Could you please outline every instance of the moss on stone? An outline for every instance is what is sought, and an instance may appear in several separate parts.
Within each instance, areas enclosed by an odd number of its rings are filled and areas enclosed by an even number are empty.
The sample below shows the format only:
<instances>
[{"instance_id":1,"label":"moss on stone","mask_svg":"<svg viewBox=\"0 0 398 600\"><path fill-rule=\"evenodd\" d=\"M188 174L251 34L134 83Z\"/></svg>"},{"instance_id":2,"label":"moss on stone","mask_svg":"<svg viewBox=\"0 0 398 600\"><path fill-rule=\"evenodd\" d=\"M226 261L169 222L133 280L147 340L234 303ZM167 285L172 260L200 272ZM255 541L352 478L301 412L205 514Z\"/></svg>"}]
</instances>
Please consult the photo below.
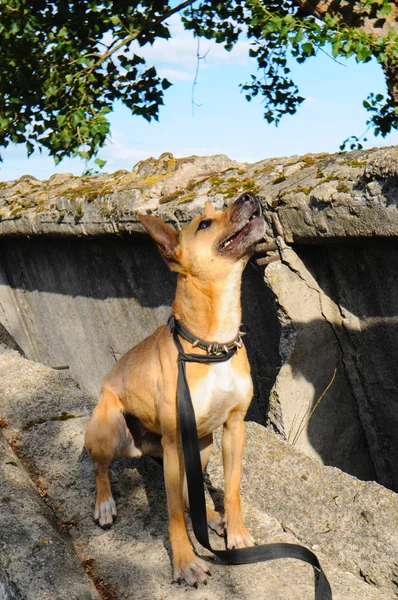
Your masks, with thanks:
<instances>
[{"instance_id":1,"label":"moss on stone","mask_svg":"<svg viewBox=\"0 0 398 600\"><path fill-rule=\"evenodd\" d=\"M300 162L304 163L305 164L301 167L304 168L315 165L316 163L316 158L312 155L305 155L305 156L301 158L299 162ZM320 157L321 156L316 157L319 159Z\"/></svg>"},{"instance_id":2,"label":"moss on stone","mask_svg":"<svg viewBox=\"0 0 398 600\"><path fill-rule=\"evenodd\" d=\"M314 188L316 186L301 186L296 190L299 192L301 192L305 194L305 195L309 195Z\"/></svg>"},{"instance_id":3,"label":"moss on stone","mask_svg":"<svg viewBox=\"0 0 398 600\"><path fill-rule=\"evenodd\" d=\"M268 172L273 169L274 165L265 165L267 166L257 169L255 169L254 174L257 175L264 174Z\"/></svg>"},{"instance_id":4,"label":"moss on stone","mask_svg":"<svg viewBox=\"0 0 398 600\"><path fill-rule=\"evenodd\" d=\"M34 212L38 213L44 211L46 208L44 199L40 199L42 200L38 200L35 207ZM49 207L52 208L52 206Z\"/></svg>"},{"instance_id":5,"label":"moss on stone","mask_svg":"<svg viewBox=\"0 0 398 600\"><path fill-rule=\"evenodd\" d=\"M333 173L331 173L323 179L321 183L326 183L332 181L337 181L338 179L338 177Z\"/></svg>"},{"instance_id":6,"label":"moss on stone","mask_svg":"<svg viewBox=\"0 0 398 600\"><path fill-rule=\"evenodd\" d=\"M76 210L74 214L75 220L80 220L83 216L84 212L83 211L82 202L79 202L77 206Z\"/></svg>"},{"instance_id":7,"label":"moss on stone","mask_svg":"<svg viewBox=\"0 0 398 600\"><path fill-rule=\"evenodd\" d=\"M119 170L113 173L112 176L116 177L120 177L126 175L131 175L132 173L130 171L121 169L123 170ZM133 175L135 176L135 172Z\"/></svg>"},{"instance_id":8,"label":"moss on stone","mask_svg":"<svg viewBox=\"0 0 398 600\"><path fill-rule=\"evenodd\" d=\"M196 195L194 192L189 192L191 193L186 194L179 198L178 203L179 204L184 204L189 202L193 199L194 199Z\"/></svg>"},{"instance_id":9,"label":"moss on stone","mask_svg":"<svg viewBox=\"0 0 398 600\"><path fill-rule=\"evenodd\" d=\"M139 184L139 187L151 187L157 183L162 177L162 175L150 175L142 180Z\"/></svg>"},{"instance_id":10,"label":"moss on stone","mask_svg":"<svg viewBox=\"0 0 398 600\"><path fill-rule=\"evenodd\" d=\"M224 182L223 178L222 180L219 176L209 177L209 181L212 186L219 186L223 184Z\"/></svg>"},{"instance_id":11,"label":"moss on stone","mask_svg":"<svg viewBox=\"0 0 398 600\"><path fill-rule=\"evenodd\" d=\"M20 218L21 217L21 213L24 211L24 207L18 204L10 211L10 217L16 218Z\"/></svg>"},{"instance_id":12,"label":"moss on stone","mask_svg":"<svg viewBox=\"0 0 398 600\"><path fill-rule=\"evenodd\" d=\"M176 191L165 195L160 197L159 202L159 204L164 204L172 201L178 199L181 194L182 194L182 190L176 190Z\"/></svg>"},{"instance_id":13,"label":"moss on stone","mask_svg":"<svg viewBox=\"0 0 398 600\"><path fill-rule=\"evenodd\" d=\"M350 159L344 162L348 166L354 167L357 168L362 168L367 162L367 160Z\"/></svg>"},{"instance_id":14,"label":"moss on stone","mask_svg":"<svg viewBox=\"0 0 398 600\"><path fill-rule=\"evenodd\" d=\"M279 183L281 183L287 179L286 176L282 175L277 176L272 182L273 185L275 185Z\"/></svg>"}]
</instances>

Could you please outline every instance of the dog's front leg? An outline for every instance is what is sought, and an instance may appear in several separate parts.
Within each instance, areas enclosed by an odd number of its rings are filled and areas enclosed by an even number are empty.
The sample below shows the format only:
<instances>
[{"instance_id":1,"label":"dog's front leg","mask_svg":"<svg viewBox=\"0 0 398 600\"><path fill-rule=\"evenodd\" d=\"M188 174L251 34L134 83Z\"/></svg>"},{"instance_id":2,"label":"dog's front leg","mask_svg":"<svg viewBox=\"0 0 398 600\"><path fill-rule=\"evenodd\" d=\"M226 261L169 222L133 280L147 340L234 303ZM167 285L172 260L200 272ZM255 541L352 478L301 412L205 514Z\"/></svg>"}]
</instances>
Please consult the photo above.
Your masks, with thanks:
<instances>
[{"instance_id":1,"label":"dog's front leg","mask_svg":"<svg viewBox=\"0 0 398 600\"><path fill-rule=\"evenodd\" d=\"M188 537L184 514L183 486L184 476L184 465L181 448L176 440L177 434L167 434L162 436L164 471L169 518L169 532L172 549L174 579L178 582L185 580L187 584L197 587L199 583L206 581L209 571L207 563L195 555Z\"/></svg>"},{"instance_id":2,"label":"dog's front leg","mask_svg":"<svg viewBox=\"0 0 398 600\"><path fill-rule=\"evenodd\" d=\"M222 442L225 488L224 508L225 510L225 519L227 534L227 549L238 548L253 546L255 542L248 532L244 524L241 511L240 490L241 467L245 436L244 414L240 411L233 411L224 425Z\"/></svg>"}]
</instances>

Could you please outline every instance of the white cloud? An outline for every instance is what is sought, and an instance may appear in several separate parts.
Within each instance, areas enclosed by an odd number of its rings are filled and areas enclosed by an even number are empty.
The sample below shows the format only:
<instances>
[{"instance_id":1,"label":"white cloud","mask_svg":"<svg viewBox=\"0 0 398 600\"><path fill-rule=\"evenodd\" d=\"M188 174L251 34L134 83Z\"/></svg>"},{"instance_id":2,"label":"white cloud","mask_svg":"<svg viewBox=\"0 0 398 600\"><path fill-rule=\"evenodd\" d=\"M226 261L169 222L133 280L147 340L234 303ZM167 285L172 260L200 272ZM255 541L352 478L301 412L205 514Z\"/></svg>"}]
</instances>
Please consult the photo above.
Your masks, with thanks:
<instances>
[{"instance_id":1,"label":"white cloud","mask_svg":"<svg viewBox=\"0 0 398 600\"><path fill-rule=\"evenodd\" d=\"M172 80L186 81L194 79L199 54L202 59L200 63L201 70L211 67L244 65L248 63L249 58L248 54L250 45L247 39L239 40L230 52L226 51L222 44L217 44L213 41L202 38L195 38L191 31L185 30L179 14L174 14L168 19L167 24L170 28L171 38L167 40L159 38L152 45L148 44L142 47L136 42L131 43L130 54L135 53L145 59L149 65L155 65L159 74ZM107 47L114 41L111 32L107 32L102 41ZM117 55L122 53L122 49L117 52Z\"/></svg>"},{"instance_id":2,"label":"white cloud","mask_svg":"<svg viewBox=\"0 0 398 600\"><path fill-rule=\"evenodd\" d=\"M311 96L307 96L309 97L306 97L302 105L302 107L307 109L314 110L328 110L332 109L337 105L334 103L324 102L320 102L318 98Z\"/></svg>"},{"instance_id":3,"label":"white cloud","mask_svg":"<svg viewBox=\"0 0 398 600\"><path fill-rule=\"evenodd\" d=\"M117 167L131 169L134 164L152 155L151 151L145 148L132 148L126 144L121 134L114 133L111 140L106 145L101 155L107 160L107 165L112 166L116 164L121 166ZM127 165L122 163L128 163Z\"/></svg>"},{"instance_id":4,"label":"white cloud","mask_svg":"<svg viewBox=\"0 0 398 600\"><path fill-rule=\"evenodd\" d=\"M156 70L161 77L164 77L172 81L193 81L194 77L194 73L191 71L189 72L176 69L169 67L160 67Z\"/></svg>"},{"instance_id":5,"label":"white cloud","mask_svg":"<svg viewBox=\"0 0 398 600\"><path fill-rule=\"evenodd\" d=\"M167 65L179 71L183 68L192 70L193 75L196 68L198 47L198 39L194 37L192 32L184 29L179 15L175 14L168 21L172 38L168 40L160 39L156 40L152 46L145 46L139 49L138 44L134 47L134 51L138 54L142 55L147 61L157 65ZM201 63L201 67L219 66L220 64L227 65L246 64L248 57L249 44L247 40L238 41L231 52L227 52L222 45L216 43L210 40L199 39L199 52L200 56L206 56Z\"/></svg>"}]
</instances>

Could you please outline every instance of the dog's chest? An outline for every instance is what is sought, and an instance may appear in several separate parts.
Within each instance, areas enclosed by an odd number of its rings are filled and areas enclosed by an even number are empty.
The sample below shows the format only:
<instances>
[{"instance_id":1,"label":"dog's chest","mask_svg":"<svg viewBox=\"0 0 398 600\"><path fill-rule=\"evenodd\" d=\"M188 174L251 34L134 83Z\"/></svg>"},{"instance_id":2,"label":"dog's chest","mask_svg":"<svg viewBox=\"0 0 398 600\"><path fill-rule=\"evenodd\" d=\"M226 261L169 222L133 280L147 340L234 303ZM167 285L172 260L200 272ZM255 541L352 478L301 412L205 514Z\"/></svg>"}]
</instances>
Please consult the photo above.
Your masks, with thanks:
<instances>
[{"instance_id":1,"label":"dog's chest","mask_svg":"<svg viewBox=\"0 0 398 600\"><path fill-rule=\"evenodd\" d=\"M237 373L232 367L229 361L211 365L208 373L191 391L191 396L195 410L196 420L200 435L208 433L214 430L226 421L231 409L246 400L251 388L251 381L250 376L243 376Z\"/></svg>"}]
</instances>

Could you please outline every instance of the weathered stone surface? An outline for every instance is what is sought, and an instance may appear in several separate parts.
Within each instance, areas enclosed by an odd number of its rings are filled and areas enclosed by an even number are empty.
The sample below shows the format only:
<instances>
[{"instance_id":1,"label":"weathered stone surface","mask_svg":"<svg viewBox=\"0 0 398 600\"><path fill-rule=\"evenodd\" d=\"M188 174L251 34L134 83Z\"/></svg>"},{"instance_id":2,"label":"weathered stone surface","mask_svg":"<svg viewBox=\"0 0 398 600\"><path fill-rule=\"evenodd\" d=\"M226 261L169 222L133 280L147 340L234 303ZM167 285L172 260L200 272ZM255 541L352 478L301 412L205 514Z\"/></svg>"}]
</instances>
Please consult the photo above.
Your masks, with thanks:
<instances>
[{"instance_id":1,"label":"weathered stone surface","mask_svg":"<svg viewBox=\"0 0 398 600\"><path fill-rule=\"evenodd\" d=\"M0 240L0 320L29 358L54 366L68 366L71 374L92 396L97 396L102 378L121 355L167 321L175 290L175 277L162 260L153 243L141 236L134 239L83 240L53 239L26 239ZM255 382L256 396L251 409L251 416L263 423L265 414L264 403L273 384L279 364L278 346L279 326L271 295L262 281L262 272L250 262L244 275L243 294L244 321L248 332L248 346ZM265 338L268 344L261 344Z\"/></svg>"},{"instance_id":2,"label":"weathered stone surface","mask_svg":"<svg viewBox=\"0 0 398 600\"><path fill-rule=\"evenodd\" d=\"M94 396L98 395L101 379L120 356L168 318L175 285L175 280L151 243L145 242L132 245L130 241L115 239L107 242L80 240L35 240L16 240L4 245L0 242L2 259L6 272L0 280L0 313L3 309L2 322L29 358L54 366L67 366L76 379ZM147 277L150 263L151 277Z\"/></svg>"},{"instance_id":3,"label":"weathered stone surface","mask_svg":"<svg viewBox=\"0 0 398 600\"><path fill-rule=\"evenodd\" d=\"M114 174L85 177L75 177L68 174L52 176L48 181L39 181L30 176L24 176L18 180L2 184L0 190L0 235L33 235L42 234L60 236L76 235L80 236L111 235L143 230L136 217L136 212L154 211L174 222L192 216L204 203L203 195L212 185L210 181L222 172L233 175L240 165L223 155L176 159L169 153L164 153L158 160L150 158L137 164L132 172L119 171Z\"/></svg>"},{"instance_id":4,"label":"weathered stone surface","mask_svg":"<svg viewBox=\"0 0 398 600\"><path fill-rule=\"evenodd\" d=\"M0 345L7 347L14 350L18 350L22 355L22 352L14 340L9 333L5 328L0 321Z\"/></svg>"},{"instance_id":5,"label":"weathered stone surface","mask_svg":"<svg viewBox=\"0 0 398 600\"><path fill-rule=\"evenodd\" d=\"M4 432L9 439L13 439L46 496L46 501L69 532L80 560L89 562L96 577L119 597L135 598L138 593L149 598L180 599L194 593L199 600L252 597L264 600L313 598L313 572L308 566L291 560L236 567L214 564L208 586L195 591L171 585L170 550L167 535L167 513L162 471L158 464L148 458L137 461L121 460L113 462L112 483L119 513L116 523L109 531L103 531L93 523L91 514L94 497L94 481L91 462L83 448L83 434L87 416L77 416L77 409L86 410L89 401L68 376L22 358L16 352L6 351L0 355L0 414L10 423ZM397 597L394 581L394 563L397 551L397 496L375 484L361 482L335 469L326 468L290 447L259 425L248 423L248 436L243 475L243 500L247 524L258 540L264 542L283 541L307 543L315 547L331 581L334 600L391 600ZM222 475L218 437L210 469L212 484L221 487ZM45 393L49 398L43 420L43 410L33 413L41 419L26 428L26 411L40 403ZM65 406L76 411L75 418L58 420ZM60 560L58 548L53 546L53 560ZM222 547L221 540L212 536L212 542ZM198 547L200 555L209 554ZM12 577L7 584L15 584Z\"/></svg>"},{"instance_id":6,"label":"weathered stone surface","mask_svg":"<svg viewBox=\"0 0 398 600\"><path fill-rule=\"evenodd\" d=\"M57 175L43 182L29 176L0 185L0 235L33 235L72 236L111 235L143 231L135 216L137 212L152 212L171 222L185 222L198 214L207 199L219 207L224 206L226 201L244 191L254 191L263 198L263 205L266 210L276 210L283 224L287 242L316 242L340 238L358 238L378 236L391 237L398 233L398 214L397 210L398 188L396 173L398 149L393 147L338 154L320 154L269 159L252 164L234 162L225 156L175 158L169 153L165 153L157 160L150 158L137 164L132 172L119 171L114 174L78 178L70 175Z\"/></svg>"},{"instance_id":7,"label":"weathered stone surface","mask_svg":"<svg viewBox=\"0 0 398 600\"><path fill-rule=\"evenodd\" d=\"M35 487L0 431L0 599L5 600L82 600L99 600L100 597L93 584L86 575L74 551L69 535L58 528L52 511L44 503Z\"/></svg>"},{"instance_id":8,"label":"weathered stone surface","mask_svg":"<svg viewBox=\"0 0 398 600\"><path fill-rule=\"evenodd\" d=\"M362 482L334 468L321 466L316 460L304 455L291 446L282 442L267 430L254 423L249 423L247 429L247 438L242 480L242 487L245 500L279 521L284 531L293 532L298 539L304 540L317 552L330 558L341 568L361 577L370 584L383 589L393 597L398 596L398 533L398 495L373 482ZM210 474L216 485L221 485L221 471L211 467ZM215 452L220 451L219 442Z\"/></svg>"},{"instance_id":9,"label":"weathered stone surface","mask_svg":"<svg viewBox=\"0 0 398 600\"><path fill-rule=\"evenodd\" d=\"M301 261L285 248L282 264L273 263L265 271L270 290L265 289L253 262L248 266L243 287L244 322L250 331L247 340L257 392L249 417L263 423L270 391L282 360L283 365L272 395L270 420L289 441L295 440L301 449L364 479L374 478L393 489L398 489L397 426L395 356L397 352L396 319L397 258L393 243L374 241L376 237L391 238L397 234L397 147L333 155L322 154L264 160L252 165L236 163L224 156L175 159L168 153L139 163L133 171L83 178L60 174L43 183L30 176L0 186L0 320L28 357L53 366L69 366L69 371L89 393L96 396L102 376L124 352L166 320L174 291L174 281L151 244L141 234L135 213L147 210L178 226L202 211L206 199L221 208L245 189L260 193L268 223L272 210L278 213L288 242L293 242ZM338 371L332 386L301 433L301 424L328 384L336 366ZM367 245L338 248L349 239Z\"/></svg>"},{"instance_id":10,"label":"weathered stone surface","mask_svg":"<svg viewBox=\"0 0 398 600\"><path fill-rule=\"evenodd\" d=\"M379 448L368 448L366 432L357 414L358 408L351 388L348 382L344 361L344 351L335 330L342 326L342 318L338 307L323 291L296 253L279 238L282 262L271 263L265 270L265 280L275 296L281 325L280 353L283 361L271 393L268 420L276 430L290 443L321 460L324 464L333 465L362 479L375 479L375 469L372 459L373 455L377 464L381 461L377 457ZM380 467L379 478L387 480L386 470ZM332 386L318 404L322 394L333 378Z\"/></svg>"},{"instance_id":11,"label":"weathered stone surface","mask_svg":"<svg viewBox=\"0 0 398 600\"><path fill-rule=\"evenodd\" d=\"M292 560L234 567L212 563L212 574L207 587L191 590L171 584L170 549L167 534L166 501L161 467L150 459L113 461L112 483L119 513L116 523L110 530L103 531L93 523L94 480L91 462L83 448L83 434L87 416L80 416L90 402L69 377L22 358L15 352L5 351L0 356L0 414L10 423L4 432L9 439L13 439L46 496L46 501L69 532L80 560L89 562L96 576L118 597L132 599L140 596L178 600L193 594L199 600L254 597L263 600L297 600L313 598L313 571L308 566ZM394 581L394 563L397 553L397 496L375 484L360 482L336 469L326 468L287 445L261 426L252 423L247 426L247 442L243 474L243 496L246 521L259 542L299 541L315 547L333 587L333 600L391 600L397 597ZM209 469L213 485L222 486L222 475L219 440L217 436L214 455ZM75 418L58 420L65 408L75 411ZM26 428L26 414L30 409L37 421ZM222 548L221 540L212 535L212 542ZM54 547L53 560L59 560L58 547ZM50 397L44 408L42 401L44 395ZM207 552L197 547L199 554L208 556ZM43 407L34 413L36 403Z\"/></svg>"},{"instance_id":12,"label":"weathered stone surface","mask_svg":"<svg viewBox=\"0 0 398 600\"><path fill-rule=\"evenodd\" d=\"M280 352L283 363L272 392L269 419L279 433L302 449L320 458L324 463L336 466L363 479L374 479L392 489L398 489L398 451L396 441L398 422L396 395L398 384L395 362L397 338L397 281L398 258L395 243L375 241L360 246L343 244L326 247L297 247L298 256L293 249L281 244L282 262L269 265L264 273L266 281L275 295L282 329ZM336 378L310 418L310 414L332 377L335 368Z\"/></svg>"}]
</instances>

